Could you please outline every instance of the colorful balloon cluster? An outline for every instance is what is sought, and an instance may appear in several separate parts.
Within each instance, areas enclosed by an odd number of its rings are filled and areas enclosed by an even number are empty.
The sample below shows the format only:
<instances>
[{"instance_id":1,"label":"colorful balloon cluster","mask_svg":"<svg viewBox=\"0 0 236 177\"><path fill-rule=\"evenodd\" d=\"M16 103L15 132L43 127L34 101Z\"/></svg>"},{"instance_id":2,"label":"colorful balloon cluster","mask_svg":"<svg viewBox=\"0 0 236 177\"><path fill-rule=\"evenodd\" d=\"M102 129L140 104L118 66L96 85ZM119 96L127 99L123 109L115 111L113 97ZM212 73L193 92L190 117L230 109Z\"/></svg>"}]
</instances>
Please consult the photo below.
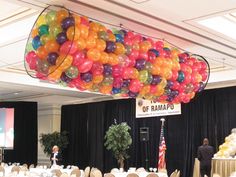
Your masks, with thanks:
<instances>
[{"instance_id":1,"label":"colorful balloon cluster","mask_svg":"<svg viewBox=\"0 0 236 177\"><path fill-rule=\"evenodd\" d=\"M58 10L52 10L43 12L36 21L27 44L25 56L27 73L34 71L35 77L59 83L62 83L70 87L74 87L80 90L87 90L107 94L117 95L123 97L140 97L161 102L178 103L182 102L187 103L195 96L195 93L203 90L209 77L209 67L206 61L192 56L187 53L181 53L177 48L171 48L162 41L155 41L130 31L122 30L111 31L103 25L76 14L72 14L67 10L62 8Z\"/></svg>"},{"instance_id":2,"label":"colorful balloon cluster","mask_svg":"<svg viewBox=\"0 0 236 177\"><path fill-rule=\"evenodd\" d=\"M236 129L234 129L236 128L232 129L232 131L230 135L225 138L225 142L221 145L219 146L219 150L214 156L214 158L231 158L235 156L236 152Z\"/></svg>"}]
</instances>

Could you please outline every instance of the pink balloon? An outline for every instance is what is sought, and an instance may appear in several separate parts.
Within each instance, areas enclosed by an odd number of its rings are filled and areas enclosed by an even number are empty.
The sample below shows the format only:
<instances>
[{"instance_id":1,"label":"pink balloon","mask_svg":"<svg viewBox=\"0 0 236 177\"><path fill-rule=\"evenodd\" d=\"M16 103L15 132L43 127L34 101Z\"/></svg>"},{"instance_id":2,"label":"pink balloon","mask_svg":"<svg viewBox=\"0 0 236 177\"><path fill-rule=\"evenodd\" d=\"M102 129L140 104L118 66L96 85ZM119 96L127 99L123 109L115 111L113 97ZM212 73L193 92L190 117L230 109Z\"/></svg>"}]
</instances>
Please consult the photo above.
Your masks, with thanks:
<instances>
[{"instance_id":1,"label":"pink balloon","mask_svg":"<svg viewBox=\"0 0 236 177\"><path fill-rule=\"evenodd\" d=\"M143 52L141 53L140 51L138 58L142 58L143 59L148 60L148 53L147 52Z\"/></svg>"},{"instance_id":2,"label":"pink balloon","mask_svg":"<svg viewBox=\"0 0 236 177\"><path fill-rule=\"evenodd\" d=\"M126 37L129 39L133 38L134 37L134 33L130 31L128 31L125 36Z\"/></svg>"},{"instance_id":3,"label":"pink balloon","mask_svg":"<svg viewBox=\"0 0 236 177\"><path fill-rule=\"evenodd\" d=\"M172 70L172 74L171 81L176 81L178 77L178 71L174 70Z\"/></svg>"},{"instance_id":4,"label":"pink balloon","mask_svg":"<svg viewBox=\"0 0 236 177\"><path fill-rule=\"evenodd\" d=\"M31 70L35 70L37 67L37 62L38 58L35 52L33 51L29 52L26 56L26 62L28 63L29 67Z\"/></svg>"},{"instance_id":5,"label":"pink balloon","mask_svg":"<svg viewBox=\"0 0 236 177\"><path fill-rule=\"evenodd\" d=\"M151 85L150 88L150 93L154 94L155 92L156 94L157 89L157 85Z\"/></svg>"},{"instance_id":6,"label":"pink balloon","mask_svg":"<svg viewBox=\"0 0 236 177\"><path fill-rule=\"evenodd\" d=\"M172 89L175 90L179 90L180 86L180 83L178 81L174 81L173 84Z\"/></svg>"},{"instance_id":7,"label":"pink balloon","mask_svg":"<svg viewBox=\"0 0 236 177\"><path fill-rule=\"evenodd\" d=\"M137 50L132 50L131 54L130 52L129 58L132 58L136 60L137 59L139 55L139 51Z\"/></svg>"},{"instance_id":8,"label":"pink balloon","mask_svg":"<svg viewBox=\"0 0 236 177\"><path fill-rule=\"evenodd\" d=\"M76 51L73 55L73 61L72 65L78 66L78 64L79 64L81 59L85 59L85 53L82 51Z\"/></svg>"},{"instance_id":9,"label":"pink balloon","mask_svg":"<svg viewBox=\"0 0 236 177\"><path fill-rule=\"evenodd\" d=\"M127 45L132 46L133 44L133 43L132 39L131 39L127 37L125 37L124 40L124 44Z\"/></svg>"},{"instance_id":10,"label":"pink balloon","mask_svg":"<svg viewBox=\"0 0 236 177\"><path fill-rule=\"evenodd\" d=\"M192 80L191 74L186 72L184 72L184 76L185 76L183 83L186 84L190 83Z\"/></svg>"},{"instance_id":11,"label":"pink balloon","mask_svg":"<svg viewBox=\"0 0 236 177\"><path fill-rule=\"evenodd\" d=\"M135 93L139 92L142 86L141 82L137 79L133 79L135 80L131 80L129 87L129 89L130 91Z\"/></svg>"},{"instance_id":12,"label":"pink balloon","mask_svg":"<svg viewBox=\"0 0 236 177\"><path fill-rule=\"evenodd\" d=\"M63 54L67 54L65 55L70 54L74 54L76 52L77 48L77 46L75 42L69 41L67 41L61 45L60 49L60 53Z\"/></svg>"},{"instance_id":13,"label":"pink balloon","mask_svg":"<svg viewBox=\"0 0 236 177\"><path fill-rule=\"evenodd\" d=\"M118 65L114 65L112 71L112 73L113 77L117 77L122 76L124 69L122 66Z\"/></svg>"},{"instance_id":14,"label":"pink balloon","mask_svg":"<svg viewBox=\"0 0 236 177\"><path fill-rule=\"evenodd\" d=\"M208 72L204 70L202 70L202 72L201 70L199 74L202 76L202 80L203 82L207 80L208 76Z\"/></svg>"},{"instance_id":15,"label":"pink balloon","mask_svg":"<svg viewBox=\"0 0 236 177\"><path fill-rule=\"evenodd\" d=\"M157 41L155 44L155 46L156 50L161 49L163 49L164 45L164 42L162 41Z\"/></svg>"},{"instance_id":16,"label":"pink balloon","mask_svg":"<svg viewBox=\"0 0 236 177\"><path fill-rule=\"evenodd\" d=\"M92 69L93 61L92 60L84 59L82 59L80 65L78 65L78 68L80 73L84 73L90 71L91 67Z\"/></svg>"},{"instance_id":17,"label":"pink balloon","mask_svg":"<svg viewBox=\"0 0 236 177\"><path fill-rule=\"evenodd\" d=\"M113 86L113 87L117 88L121 88L123 81L122 77L116 77L115 79L114 77Z\"/></svg>"}]
</instances>

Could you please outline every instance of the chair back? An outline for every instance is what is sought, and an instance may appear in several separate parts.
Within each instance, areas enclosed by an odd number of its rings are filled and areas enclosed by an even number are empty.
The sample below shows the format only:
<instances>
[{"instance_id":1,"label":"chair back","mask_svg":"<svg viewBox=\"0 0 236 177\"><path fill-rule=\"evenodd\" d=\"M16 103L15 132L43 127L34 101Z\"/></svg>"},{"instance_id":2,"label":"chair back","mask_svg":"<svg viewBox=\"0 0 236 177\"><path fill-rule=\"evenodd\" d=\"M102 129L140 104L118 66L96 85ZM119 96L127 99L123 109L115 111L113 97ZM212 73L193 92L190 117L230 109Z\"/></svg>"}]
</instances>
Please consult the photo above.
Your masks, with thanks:
<instances>
[{"instance_id":1,"label":"chair back","mask_svg":"<svg viewBox=\"0 0 236 177\"><path fill-rule=\"evenodd\" d=\"M22 166L27 168L28 170L28 166L25 162Z\"/></svg>"},{"instance_id":2,"label":"chair back","mask_svg":"<svg viewBox=\"0 0 236 177\"><path fill-rule=\"evenodd\" d=\"M146 171L144 167L141 167L137 169L136 172L145 172Z\"/></svg>"},{"instance_id":3,"label":"chair back","mask_svg":"<svg viewBox=\"0 0 236 177\"><path fill-rule=\"evenodd\" d=\"M115 173L120 172L118 168L112 168L110 172L113 173Z\"/></svg>"},{"instance_id":4,"label":"chair back","mask_svg":"<svg viewBox=\"0 0 236 177\"><path fill-rule=\"evenodd\" d=\"M177 173L176 169L175 171L171 173L170 177L176 177Z\"/></svg>"},{"instance_id":5,"label":"chair back","mask_svg":"<svg viewBox=\"0 0 236 177\"><path fill-rule=\"evenodd\" d=\"M59 176L62 177L68 177L70 176L66 173L63 173Z\"/></svg>"},{"instance_id":6,"label":"chair back","mask_svg":"<svg viewBox=\"0 0 236 177\"><path fill-rule=\"evenodd\" d=\"M72 170L70 175L75 175L73 176L80 177L81 175L81 173L79 169L75 169L73 170Z\"/></svg>"},{"instance_id":7,"label":"chair back","mask_svg":"<svg viewBox=\"0 0 236 177\"><path fill-rule=\"evenodd\" d=\"M89 177L90 175L90 168L91 167L87 166L84 171L84 173L85 177Z\"/></svg>"},{"instance_id":8,"label":"chair back","mask_svg":"<svg viewBox=\"0 0 236 177\"><path fill-rule=\"evenodd\" d=\"M3 175L4 177L5 173L5 168L2 166L0 166L0 171Z\"/></svg>"},{"instance_id":9,"label":"chair back","mask_svg":"<svg viewBox=\"0 0 236 177\"><path fill-rule=\"evenodd\" d=\"M59 177L63 174L62 173L59 169L53 169L51 172L52 174L58 177Z\"/></svg>"},{"instance_id":10,"label":"chair back","mask_svg":"<svg viewBox=\"0 0 236 177\"><path fill-rule=\"evenodd\" d=\"M176 177L180 177L180 172L179 169L176 175Z\"/></svg>"},{"instance_id":11,"label":"chair back","mask_svg":"<svg viewBox=\"0 0 236 177\"><path fill-rule=\"evenodd\" d=\"M104 177L114 177L116 176L111 173L106 173L105 175L104 173Z\"/></svg>"},{"instance_id":12,"label":"chair back","mask_svg":"<svg viewBox=\"0 0 236 177\"><path fill-rule=\"evenodd\" d=\"M35 164L31 164L29 167L29 169L32 168L36 167L33 165Z\"/></svg>"},{"instance_id":13,"label":"chair back","mask_svg":"<svg viewBox=\"0 0 236 177\"><path fill-rule=\"evenodd\" d=\"M213 177L220 177L220 175L215 173L214 172Z\"/></svg>"},{"instance_id":14,"label":"chair back","mask_svg":"<svg viewBox=\"0 0 236 177\"><path fill-rule=\"evenodd\" d=\"M90 176L93 177L103 177L103 176L100 170L96 168L95 167L92 171L91 169Z\"/></svg>"},{"instance_id":15,"label":"chair back","mask_svg":"<svg viewBox=\"0 0 236 177\"><path fill-rule=\"evenodd\" d=\"M126 176L129 177L140 177L135 173L130 173Z\"/></svg>"},{"instance_id":16,"label":"chair back","mask_svg":"<svg viewBox=\"0 0 236 177\"><path fill-rule=\"evenodd\" d=\"M18 166L13 166L11 170L11 172L15 172L19 173L20 169L20 167Z\"/></svg>"},{"instance_id":17,"label":"chair back","mask_svg":"<svg viewBox=\"0 0 236 177\"><path fill-rule=\"evenodd\" d=\"M160 177L155 173L150 173L145 177Z\"/></svg>"}]
</instances>

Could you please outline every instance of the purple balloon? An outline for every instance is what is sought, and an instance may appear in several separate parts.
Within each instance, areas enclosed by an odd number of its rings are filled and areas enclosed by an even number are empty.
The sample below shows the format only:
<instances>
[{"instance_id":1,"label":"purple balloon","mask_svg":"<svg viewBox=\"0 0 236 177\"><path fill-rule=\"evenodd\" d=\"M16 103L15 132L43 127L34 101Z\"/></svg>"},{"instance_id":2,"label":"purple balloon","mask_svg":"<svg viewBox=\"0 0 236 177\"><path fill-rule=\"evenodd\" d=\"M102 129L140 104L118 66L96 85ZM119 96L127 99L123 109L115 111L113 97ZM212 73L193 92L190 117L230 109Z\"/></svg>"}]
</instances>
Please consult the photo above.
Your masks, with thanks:
<instances>
[{"instance_id":1,"label":"purple balloon","mask_svg":"<svg viewBox=\"0 0 236 177\"><path fill-rule=\"evenodd\" d=\"M70 78L63 72L60 78L61 80L62 81L66 83L68 83L73 79Z\"/></svg>"},{"instance_id":2,"label":"purple balloon","mask_svg":"<svg viewBox=\"0 0 236 177\"><path fill-rule=\"evenodd\" d=\"M80 76L83 81L88 82L92 81L93 78L91 73L89 72L85 72L87 73L81 73L81 75Z\"/></svg>"},{"instance_id":3,"label":"purple balloon","mask_svg":"<svg viewBox=\"0 0 236 177\"><path fill-rule=\"evenodd\" d=\"M131 80L129 79L124 79L122 85L122 87L128 87L130 83Z\"/></svg>"},{"instance_id":4,"label":"purple balloon","mask_svg":"<svg viewBox=\"0 0 236 177\"><path fill-rule=\"evenodd\" d=\"M66 18L62 20L61 25L61 27L65 30L69 28L70 26L74 26L75 25L75 21L73 17L69 16L71 17L66 17Z\"/></svg>"},{"instance_id":5,"label":"purple balloon","mask_svg":"<svg viewBox=\"0 0 236 177\"><path fill-rule=\"evenodd\" d=\"M151 85L155 85L159 84L162 80L160 76L158 75L153 75L153 76L152 80Z\"/></svg>"},{"instance_id":6,"label":"purple balloon","mask_svg":"<svg viewBox=\"0 0 236 177\"><path fill-rule=\"evenodd\" d=\"M135 64L135 68L139 70L141 70L145 68L146 60L144 59L137 59Z\"/></svg>"},{"instance_id":7,"label":"purple balloon","mask_svg":"<svg viewBox=\"0 0 236 177\"><path fill-rule=\"evenodd\" d=\"M62 44L67 41L67 37L65 32L63 32L59 33L56 37L56 39L57 43L61 45Z\"/></svg>"},{"instance_id":8,"label":"purple balloon","mask_svg":"<svg viewBox=\"0 0 236 177\"><path fill-rule=\"evenodd\" d=\"M56 61L59 55L55 52L51 52L53 53L49 53L47 57L48 64L49 62L51 65L55 65L56 63Z\"/></svg>"},{"instance_id":9,"label":"purple balloon","mask_svg":"<svg viewBox=\"0 0 236 177\"><path fill-rule=\"evenodd\" d=\"M112 75L112 66L109 64L105 64L104 67L103 74L106 76Z\"/></svg>"},{"instance_id":10,"label":"purple balloon","mask_svg":"<svg viewBox=\"0 0 236 177\"><path fill-rule=\"evenodd\" d=\"M138 94L139 93L135 93L130 91L128 93L129 97L134 98L136 98Z\"/></svg>"},{"instance_id":11,"label":"purple balloon","mask_svg":"<svg viewBox=\"0 0 236 177\"><path fill-rule=\"evenodd\" d=\"M109 41L106 42L106 47L105 51L108 53L111 53L115 51L116 47L115 42Z\"/></svg>"},{"instance_id":12,"label":"purple balloon","mask_svg":"<svg viewBox=\"0 0 236 177\"><path fill-rule=\"evenodd\" d=\"M166 87L168 88L172 88L174 84L173 81L169 80L167 80L167 84Z\"/></svg>"}]
</instances>

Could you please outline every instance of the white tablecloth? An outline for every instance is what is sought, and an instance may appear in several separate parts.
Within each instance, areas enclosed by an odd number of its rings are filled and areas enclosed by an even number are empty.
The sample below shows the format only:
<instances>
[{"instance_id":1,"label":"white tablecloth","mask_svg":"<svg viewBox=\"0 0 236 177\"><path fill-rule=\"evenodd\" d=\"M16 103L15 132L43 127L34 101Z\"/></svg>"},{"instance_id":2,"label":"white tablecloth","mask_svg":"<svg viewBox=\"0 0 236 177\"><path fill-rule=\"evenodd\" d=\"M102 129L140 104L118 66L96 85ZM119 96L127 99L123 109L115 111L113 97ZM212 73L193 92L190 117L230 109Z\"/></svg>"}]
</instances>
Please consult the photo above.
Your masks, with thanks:
<instances>
[{"instance_id":1,"label":"white tablecloth","mask_svg":"<svg viewBox=\"0 0 236 177\"><path fill-rule=\"evenodd\" d=\"M130 173L135 173L140 177L145 177L150 173L146 172L113 172L112 174L116 177L125 177ZM165 173L160 172L156 173L159 177L167 177L169 176Z\"/></svg>"}]
</instances>

